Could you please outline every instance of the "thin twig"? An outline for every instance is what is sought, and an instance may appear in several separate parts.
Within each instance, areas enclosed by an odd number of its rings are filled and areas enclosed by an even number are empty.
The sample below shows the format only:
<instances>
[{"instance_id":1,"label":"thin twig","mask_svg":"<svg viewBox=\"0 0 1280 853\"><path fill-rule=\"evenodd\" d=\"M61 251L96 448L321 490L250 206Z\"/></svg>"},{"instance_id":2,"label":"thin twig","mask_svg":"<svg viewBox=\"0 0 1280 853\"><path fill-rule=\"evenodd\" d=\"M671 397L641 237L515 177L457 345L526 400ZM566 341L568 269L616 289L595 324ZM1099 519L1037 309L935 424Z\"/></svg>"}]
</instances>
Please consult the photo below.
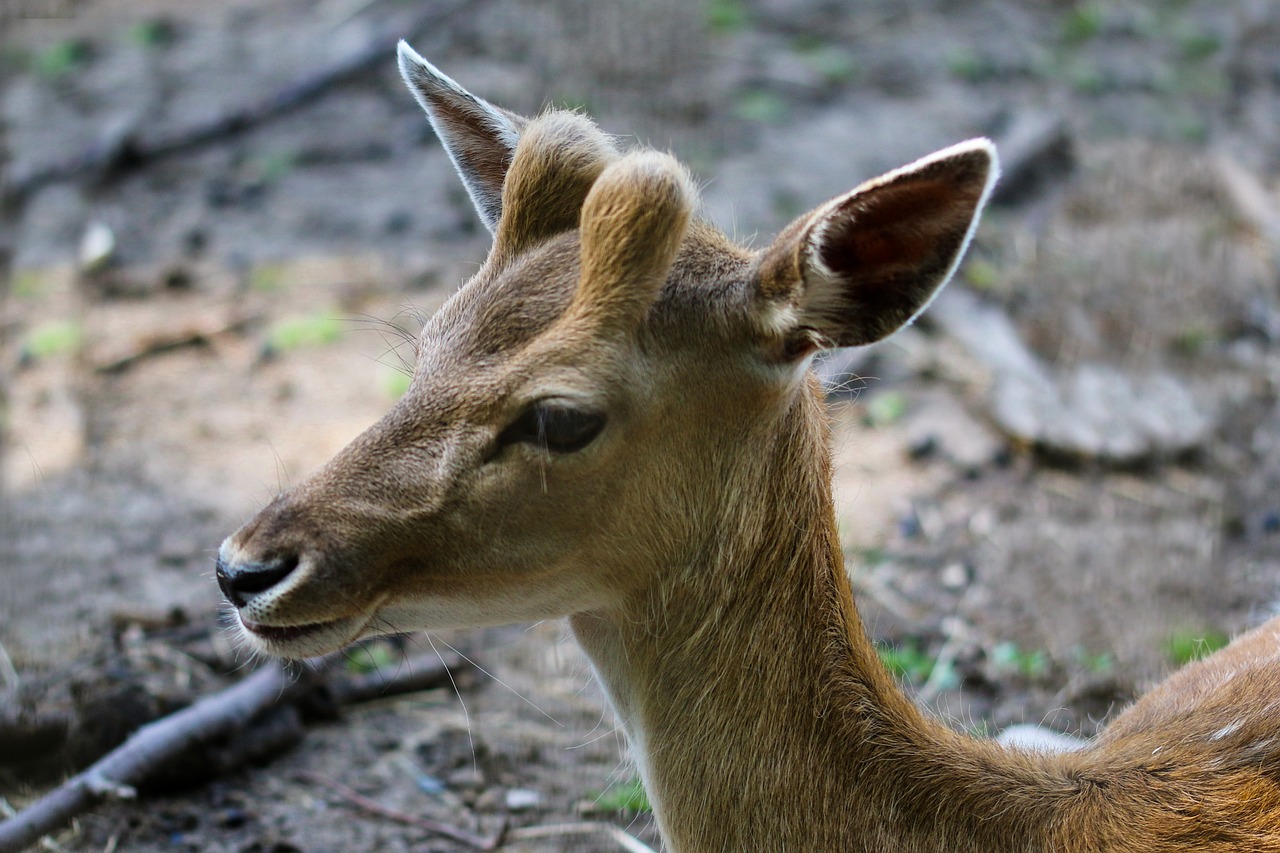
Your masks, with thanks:
<instances>
[{"instance_id":1,"label":"thin twig","mask_svg":"<svg viewBox=\"0 0 1280 853\"><path fill-rule=\"evenodd\" d=\"M493 837L486 838L464 829L427 818L418 817L386 806L329 777L307 771L301 771L295 775L300 780L325 786L331 789L349 804L369 813L400 823L453 839L479 850L494 850L504 841L505 823Z\"/></svg>"}]
</instances>

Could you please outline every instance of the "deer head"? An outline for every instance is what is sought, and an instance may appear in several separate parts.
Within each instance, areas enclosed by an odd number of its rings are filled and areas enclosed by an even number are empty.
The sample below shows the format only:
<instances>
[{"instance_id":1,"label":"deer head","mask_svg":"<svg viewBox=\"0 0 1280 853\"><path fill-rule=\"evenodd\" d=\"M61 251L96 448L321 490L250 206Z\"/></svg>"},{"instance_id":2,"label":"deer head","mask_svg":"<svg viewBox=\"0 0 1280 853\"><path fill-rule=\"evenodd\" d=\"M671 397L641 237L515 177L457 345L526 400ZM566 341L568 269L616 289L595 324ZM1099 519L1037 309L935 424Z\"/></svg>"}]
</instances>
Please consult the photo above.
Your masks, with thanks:
<instances>
[{"instance_id":1,"label":"deer head","mask_svg":"<svg viewBox=\"0 0 1280 853\"><path fill-rule=\"evenodd\" d=\"M993 146L983 139L964 142L864 184L797 219L761 252L741 248L695 216L697 193L688 173L668 155L645 150L624 152L583 115L555 110L526 120L468 93L402 43L399 64L495 240L484 266L424 325L411 386L392 410L303 483L280 495L220 547L217 578L255 648L286 657L318 655L370 634L527 621L607 609L713 553L726 525L750 525L751 495L789 487L769 480L789 413L815 390L806 373L812 354L825 347L871 344L910 322L948 280L969 240L996 174Z\"/></svg>"}]
</instances>

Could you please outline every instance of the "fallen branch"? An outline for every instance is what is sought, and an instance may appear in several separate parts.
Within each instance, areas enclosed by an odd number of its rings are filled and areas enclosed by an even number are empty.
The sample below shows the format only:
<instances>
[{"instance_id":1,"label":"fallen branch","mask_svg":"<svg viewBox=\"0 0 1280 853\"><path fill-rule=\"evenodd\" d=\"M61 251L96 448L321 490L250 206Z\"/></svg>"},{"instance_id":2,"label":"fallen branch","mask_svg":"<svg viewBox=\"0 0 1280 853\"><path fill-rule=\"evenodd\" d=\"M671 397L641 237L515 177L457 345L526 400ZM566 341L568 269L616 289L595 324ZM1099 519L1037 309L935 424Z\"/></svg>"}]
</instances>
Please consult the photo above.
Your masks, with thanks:
<instances>
[{"instance_id":1,"label":"fallen branch","mask_svg":"<svg viewBox=\"0 0 1280 853\"><path fill-rule=\"evenodd\" d=\"M309 688L309 677L293 678L279 665L272 663L225 691L202 699L183 710L142 727L120 747L40 800L0 826L0 853L16 853L107 797L128 798L136 797L136 787L158 767L197 743L220 735L245 724L265 708Z\"/></svg>"},{"instance_id":2,"label":"fallen branch","mask_svg":"<svg viewBox=\"0 0 1280 853\"><path fill-rule=\"evenodd\" d=\"M183 761L216 773L274 753L300 739L301 726L296 706L348 704L430 688L451 682L455 673L470 666L456 658L421 657L404 660L394 674L330 672L344 658L339 653L292 675L276 663L269 665L227 689L201 699L183 710L140 727L125 743L0 826L0 853L16 853L108 798L129 799L136 797L138 787L174 772ZM225 737L230 739L224 746L216 742Z\"/></svg>"},{"instance_id":3,"label":"fallen branch","mask_svg":"<svg viewBox=\"0 0 1280 853\"><path fill-rule=\"evenodd\" d=\"M48 184L90 176L101 179L120 171L136 168L178 153L190 151L229 136L236 135L293 111L316 100L334 86L366 71L378 63L390 62L397 41L443 25L460 13L473 10L487 0L463 0L443 8L434 6L392 34L380 34L350 56L293 81L260 100L190 125L147 137L139 136L131 127L113 134L66 160L14 175L7 189L11 199L22 199L35 190Z\"/></svg>"}]
</instances>

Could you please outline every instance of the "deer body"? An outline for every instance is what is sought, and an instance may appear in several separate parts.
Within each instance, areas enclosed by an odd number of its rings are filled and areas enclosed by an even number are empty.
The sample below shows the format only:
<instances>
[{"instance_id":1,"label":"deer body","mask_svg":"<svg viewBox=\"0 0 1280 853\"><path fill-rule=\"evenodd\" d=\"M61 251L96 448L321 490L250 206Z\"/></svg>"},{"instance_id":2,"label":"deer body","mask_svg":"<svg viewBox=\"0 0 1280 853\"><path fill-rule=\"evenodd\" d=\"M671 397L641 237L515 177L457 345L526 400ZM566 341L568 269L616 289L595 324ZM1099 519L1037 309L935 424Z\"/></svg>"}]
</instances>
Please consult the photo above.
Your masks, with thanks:
<instances>
[{"instance_id":1,"label":"deer body","mask_svg":"<svg viewBox=\"0 0 1280 853\"><path fill-rule=\"evenodd\" d=\"M400 64L496 240L486 265L426 324L413 383L401 404L310 479L277 499L222 545L217 576L255 647L287 658L319 654L374 633L567 617L627 731L667 847L673 851L1116 851L1280 849L1280 623L1270 622L1141 699L1085 750L1061 755L1021 753L955 733L922 715L882 667L856 613L835 528L826 409L807 367L812 353L825 346L871 343L911 320L943 285L961 256L995 175L994 151L986 141L966 142L862 186L800 218L762 252L746 251L692 216L695 192L672 159L650 152L624 153L581 116L555 112L530 120L499 110L464 91L405 46Z\"/></svg>"}]
</instances>

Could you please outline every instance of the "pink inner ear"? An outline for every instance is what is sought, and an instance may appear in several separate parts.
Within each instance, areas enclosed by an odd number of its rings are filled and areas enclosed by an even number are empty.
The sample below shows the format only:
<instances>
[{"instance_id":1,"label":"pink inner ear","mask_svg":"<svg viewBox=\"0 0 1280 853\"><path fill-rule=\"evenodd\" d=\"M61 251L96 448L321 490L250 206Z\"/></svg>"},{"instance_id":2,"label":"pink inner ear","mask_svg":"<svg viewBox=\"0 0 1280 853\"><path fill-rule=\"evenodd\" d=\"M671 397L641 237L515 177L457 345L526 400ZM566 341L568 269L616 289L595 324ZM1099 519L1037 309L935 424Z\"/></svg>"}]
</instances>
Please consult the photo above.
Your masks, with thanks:
<instances>
[{"instance_id":1,"label":"pink inner ear","mask_svg":"<svg viewBox=\"0 0 1280 853\"><path fill-rule=\"evenodd\" d=\"M936 181L909 181L897 186L880 187L870 198L854 197L852 214L833 219L818 248L820 261L836 275L846 278L889 275L904 269L913 269L926 274L943 256L948 259L967 230L970 212L957 204L960 195L954 185Z\"/></svg>"}]
</instances>

